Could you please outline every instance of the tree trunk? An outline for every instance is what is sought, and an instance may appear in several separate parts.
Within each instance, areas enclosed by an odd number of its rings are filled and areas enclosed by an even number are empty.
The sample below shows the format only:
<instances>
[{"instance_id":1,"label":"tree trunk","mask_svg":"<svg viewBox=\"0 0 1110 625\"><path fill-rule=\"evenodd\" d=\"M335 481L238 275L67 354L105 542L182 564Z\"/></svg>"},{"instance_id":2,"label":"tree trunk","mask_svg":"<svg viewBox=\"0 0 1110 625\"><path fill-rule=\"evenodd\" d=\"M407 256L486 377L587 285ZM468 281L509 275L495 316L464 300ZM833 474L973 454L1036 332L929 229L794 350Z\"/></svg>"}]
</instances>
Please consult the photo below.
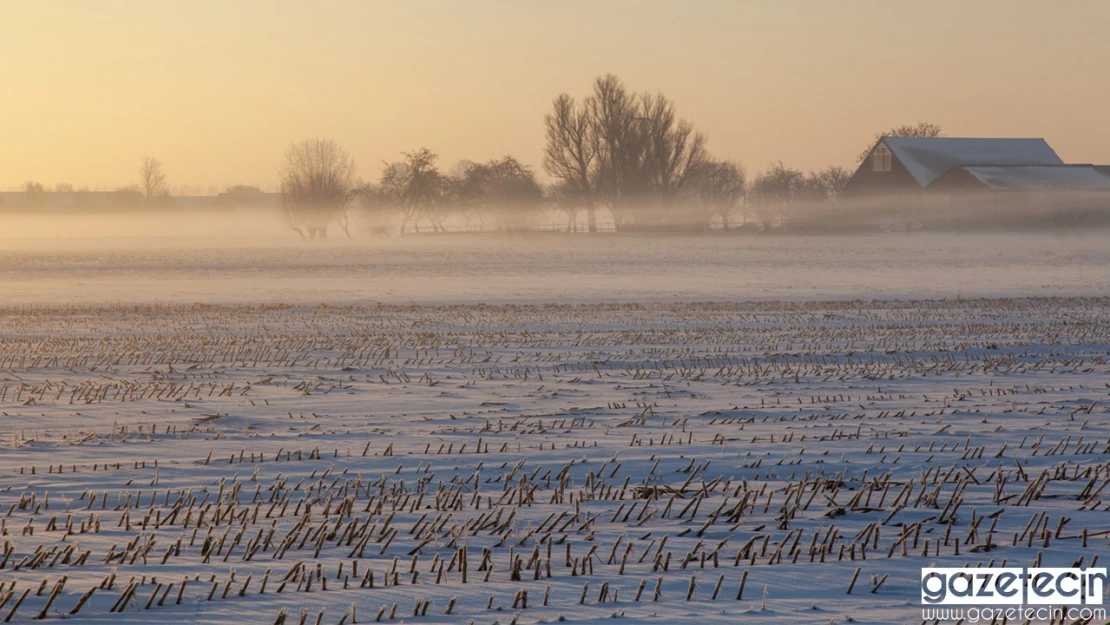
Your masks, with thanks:
<instances>
[{"instance_id":1,"label":"tree trunk","mask_svg":"<svg viewBox=\"0 0 1110 625\"><path fill-rule=\"evenodd\" d=\"M591 206L587 208L588 220L588 229L590 233L597 233L596 215L596 211L595 207Z\"/></svg>"}]
</instances>

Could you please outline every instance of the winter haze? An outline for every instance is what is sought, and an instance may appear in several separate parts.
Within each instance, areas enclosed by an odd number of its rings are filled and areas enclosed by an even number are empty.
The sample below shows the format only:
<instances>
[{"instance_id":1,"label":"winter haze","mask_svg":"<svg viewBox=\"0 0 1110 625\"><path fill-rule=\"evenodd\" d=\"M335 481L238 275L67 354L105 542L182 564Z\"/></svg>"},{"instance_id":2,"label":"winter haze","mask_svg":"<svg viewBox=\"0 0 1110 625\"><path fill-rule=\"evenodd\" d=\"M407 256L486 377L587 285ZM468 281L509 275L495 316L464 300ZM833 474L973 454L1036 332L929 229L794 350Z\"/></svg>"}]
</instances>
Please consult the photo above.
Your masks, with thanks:
<instances>
[{"instance_id":1,"label":"winter haze","mask_svg":"<svg viewBox=\"0 0 1110 625\"><path fill-rule=\"evenodd\" d=\"M260 625L453 624L1072 625L1110 624L1104 592L1110 542L1110 144L1108 2L798 0L539 2L213 0L0 2L0 620L6 623Z\"/></svg>"}]
</instances>

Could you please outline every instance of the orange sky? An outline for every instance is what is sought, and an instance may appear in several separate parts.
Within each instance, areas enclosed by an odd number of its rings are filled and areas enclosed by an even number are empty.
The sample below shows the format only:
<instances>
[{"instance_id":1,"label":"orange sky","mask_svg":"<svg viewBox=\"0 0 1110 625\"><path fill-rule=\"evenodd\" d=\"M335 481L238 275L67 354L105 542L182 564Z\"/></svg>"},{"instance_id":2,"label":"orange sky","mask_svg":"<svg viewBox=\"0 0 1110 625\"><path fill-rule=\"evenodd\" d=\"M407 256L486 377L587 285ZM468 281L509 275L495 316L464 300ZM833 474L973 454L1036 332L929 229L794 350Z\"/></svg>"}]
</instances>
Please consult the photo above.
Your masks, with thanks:
<instances>
[{"instance_id":1,"label":"orange sky","mask_svg":"<svg viewBox=\"0 0 1110 625\"><path fill-rule=\"evenodd\" d=\"M148 153L163 160L170 185L273 184L284 147L309 135L335 138L357 159L362 177L376 178L381 161L424 145L440 153L445 168L462 158L482 160L510 153L540 168L544 118L551 99L561 91L585 95L594 76L613 71L635 90L663 90L708 137L711 152L741 160L753 173L776 159L803 169L849 164L877 130L922 119L940 124L952 136L1037 136L1046 138L1065 161L1110 163L1110 0L744 0L657 2L623 0L540 2L197 0L50 2L0 1L0 189L31 180L106 188L136 182L139 158Z\"/></svg>"}]
</instances>

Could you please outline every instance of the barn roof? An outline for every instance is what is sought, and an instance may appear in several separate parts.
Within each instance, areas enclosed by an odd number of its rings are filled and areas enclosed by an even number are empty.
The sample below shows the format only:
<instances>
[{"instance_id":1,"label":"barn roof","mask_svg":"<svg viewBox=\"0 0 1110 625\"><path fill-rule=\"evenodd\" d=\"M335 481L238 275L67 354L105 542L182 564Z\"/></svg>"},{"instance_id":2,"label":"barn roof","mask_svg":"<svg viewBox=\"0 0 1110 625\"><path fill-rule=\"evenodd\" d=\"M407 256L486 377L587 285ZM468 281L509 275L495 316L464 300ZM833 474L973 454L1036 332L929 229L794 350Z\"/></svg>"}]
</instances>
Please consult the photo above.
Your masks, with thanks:
<instances>
[{"instance_id":1,"label":"barn roof","mask_svg":"<svg viewBox=\"0 0 1110 625\"><path fill-rule=\"evenodd\" d=\"M883 137L882 140L920 185L924 187L953 166L966 165L1058 165L1064 163L1055 152L1042 138L951 138L945 137L927 138Z\"/></svg>"},{"instance_id":2,"label":"barn roof","mask_svg":"<svg viewBox=\"0 0 1110 625\"><path fill-rule=\"evenodd\" d=\"M1110 173L1105 173L1095 166L1088 165L1038 166L1023 166L965 166L961 168L991 189L1033 190L1038 189L1110 190Z\"/></svg>"}]
</instances>

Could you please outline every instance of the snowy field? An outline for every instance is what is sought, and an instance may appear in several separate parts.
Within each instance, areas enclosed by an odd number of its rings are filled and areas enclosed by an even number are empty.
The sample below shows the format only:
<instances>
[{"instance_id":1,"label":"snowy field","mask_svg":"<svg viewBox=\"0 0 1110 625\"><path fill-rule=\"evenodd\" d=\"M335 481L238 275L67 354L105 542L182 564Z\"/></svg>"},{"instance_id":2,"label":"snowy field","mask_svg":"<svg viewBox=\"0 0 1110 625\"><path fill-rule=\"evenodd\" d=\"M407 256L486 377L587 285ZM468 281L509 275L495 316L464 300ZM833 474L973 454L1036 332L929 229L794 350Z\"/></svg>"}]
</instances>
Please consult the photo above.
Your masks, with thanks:
<instances>
[{"instance_id":1,"label":"snowy field","mask_svg":"<svg viewBox=\"0 0 1110 625\"><path fill-rule=\"evenodd\" d=\"M976 297L1106 294L1108 253L1086 241L1027 240L979 242L880 238L869 251L848 251L848 240L811 240L803 263L790 250L805 240L765 240L738 251L733 239L663 239L658 254L616 237L608 248L538 242L533 254L461 240L436 251L394 242L377 254L359 246L300 247L291 260L270 248L58 249L9 252L0 270L9 307L0 314L0 529L0 619L103 623L721 623L920 623L919 578L923 566L1105 566L1110 555L1110 322L1106 297ZM946 299L851 301L852 294ZM487 299L502 305L431 304ZM612 260L613 274L596 267L598 257Z\"/></svg>"}]
</instances>

